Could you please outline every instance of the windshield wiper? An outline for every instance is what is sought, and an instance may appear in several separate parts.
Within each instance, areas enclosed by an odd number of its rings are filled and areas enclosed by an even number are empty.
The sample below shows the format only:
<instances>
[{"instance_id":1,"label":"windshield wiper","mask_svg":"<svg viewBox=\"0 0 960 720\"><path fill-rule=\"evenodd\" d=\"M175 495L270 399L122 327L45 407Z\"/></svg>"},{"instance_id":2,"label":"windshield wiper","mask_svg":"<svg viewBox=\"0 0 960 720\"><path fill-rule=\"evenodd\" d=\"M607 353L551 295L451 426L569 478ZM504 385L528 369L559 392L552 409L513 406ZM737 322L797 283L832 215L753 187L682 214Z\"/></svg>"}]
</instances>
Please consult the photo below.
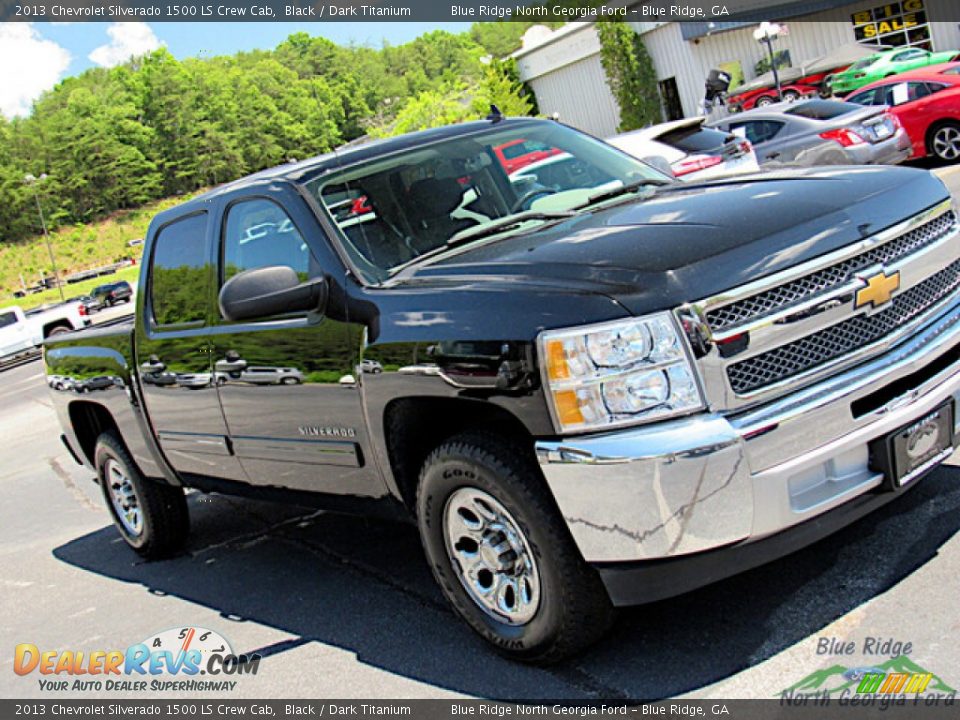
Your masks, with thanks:
<instances>
[{"instance_id":1,"label":"windshield wiper","mask_svg":"<svg viewBox=\"0 0 960 720\"><path fill-rule=\"evenodd\" d=\"M450 237L444 244L423 253L400 265L391 268L388 273L391 277L410 266L418 264L432 257L446 252L451 249L481 238L501 233L511 228L532 220L559 220L574 217L577 213L570 211L546 211L528 210L519 213L503 217L483 225L467 228Z\"/></svg>"},{"instance_id":2,"label":"windshield wiper","mask_svg":"<svg viewBox=\"0 0 960 720\"><path fill-rule=\"evenodd\" d=\"M571 211L548 211L529 210L499 218L489 223L474 227L467 228L457 233L447 240L444 247L449 248L458 246L466 242L498 233L531 220L549 220L570 218L577 214Z\"/></svg>"},{"instance_id":3,"label":"windshield wiper","mask_svg":"<svg viewBox=\"0 0 960 720\"><path fill-rule=\"evenodd\" d=\"M593 195L589 196L586 202L573 209L582 209L594 204L626 194L633 193L646 187L655 186L661 186L670 185L669 181L652 178L646 178L625 185L600 192Z\"/></svg>"}]
</instances>

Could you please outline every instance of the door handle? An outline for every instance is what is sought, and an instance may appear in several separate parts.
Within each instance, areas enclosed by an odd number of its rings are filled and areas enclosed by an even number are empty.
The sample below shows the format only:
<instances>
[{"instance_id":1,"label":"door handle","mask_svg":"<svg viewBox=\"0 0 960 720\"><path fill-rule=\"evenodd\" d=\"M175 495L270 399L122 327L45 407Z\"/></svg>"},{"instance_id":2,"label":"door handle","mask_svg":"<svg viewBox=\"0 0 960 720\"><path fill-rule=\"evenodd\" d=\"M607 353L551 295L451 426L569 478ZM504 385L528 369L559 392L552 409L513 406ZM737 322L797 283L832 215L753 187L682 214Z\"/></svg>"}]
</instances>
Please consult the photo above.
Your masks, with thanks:
<instances>
[{"instance_id":1,"label":"door handle","mask_svg":"<svg viewBox=\"0 0 960 720\"><path fill-rule=\"evenodd\" d=\"M780 157L781 153L779 152L771 152L773 153L769 153L765 156L766 158L767 159L775 159L779 157Z\"/></svg>"},{"instance_id":2,"label":"door handle","mask_svg":"<svg viewBox=\"0 0 960 720\"><path fill-rule=\"evenodd\" d=\"M215 362L215 370L221 372L238 372L244 370L247 366L247 361L237 358L239 359L222 359Z\"/></svg>"}]
</instances>

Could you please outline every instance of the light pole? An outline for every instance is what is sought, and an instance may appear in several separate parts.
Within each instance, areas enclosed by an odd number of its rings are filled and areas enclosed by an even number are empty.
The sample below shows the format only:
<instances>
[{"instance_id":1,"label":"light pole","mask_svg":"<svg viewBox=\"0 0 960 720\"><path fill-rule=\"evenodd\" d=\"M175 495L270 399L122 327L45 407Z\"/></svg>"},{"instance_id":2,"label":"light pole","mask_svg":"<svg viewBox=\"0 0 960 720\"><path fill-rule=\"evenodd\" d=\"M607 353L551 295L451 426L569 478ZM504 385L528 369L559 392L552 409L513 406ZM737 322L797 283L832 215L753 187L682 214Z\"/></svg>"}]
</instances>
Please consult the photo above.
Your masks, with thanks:
<instances>
[{"instance_id":1,"label":"light pole","mask_svg":"<svg viewBox=\"0 0 960 720\"><path fill-rule=\"evenodd\" d=\"M47 175L44 173L38 178L31 174L24 175L24 183L33 187L35 200L40 218L45 241L52 266L55 281L61 298L61 302L65 302L65 294L60 279L54 253L45 221L39 197L39 191L35 184L47 180Z\"/></svg>"},{"instance_id":2,"label":"light pole","mask_svg":"<svg viewBox=\"0 0 960 720\"><path fill-rule=\"evenodd\" d=\"M759 26L753 33L754 39L766 45L768 52L776 89L777 97L779 101L783 100L780 81L773 49L772 45L772 41L778 37L781 31L781 27L777 24L764 21Z\"/></svg>"}]
</instances>

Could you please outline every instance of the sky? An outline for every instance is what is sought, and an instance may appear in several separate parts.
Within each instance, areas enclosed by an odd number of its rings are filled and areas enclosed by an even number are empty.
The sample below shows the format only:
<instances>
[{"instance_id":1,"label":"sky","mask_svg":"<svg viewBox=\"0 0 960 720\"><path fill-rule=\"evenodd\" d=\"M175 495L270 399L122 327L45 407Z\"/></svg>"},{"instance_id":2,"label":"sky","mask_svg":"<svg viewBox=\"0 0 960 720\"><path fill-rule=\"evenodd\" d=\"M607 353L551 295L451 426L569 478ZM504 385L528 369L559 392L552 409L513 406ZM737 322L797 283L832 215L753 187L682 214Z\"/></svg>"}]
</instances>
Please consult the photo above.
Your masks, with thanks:
<instances>
[{"instance_id":1,"label":"sky","mask_svg":"<svg viewBox=\"0 0 960 720\"><path fill-rule=\"evenodd\" d=\"M125 22L121 23L18 23L0 23L0 112L7 117L27 115L34 99L64 78L95 66L111 67L124 62L131 57L165 46L178 59L189 57L208 57L255 49L272 49L292 33L302 31L343 44L354 42L379 47L384 40L395 45L409 41L423 33L437 29L459 32L469 29L470 23L359 22L305 23L238 23L234 22L170 23Z\"/></svg>"}]
</instances>

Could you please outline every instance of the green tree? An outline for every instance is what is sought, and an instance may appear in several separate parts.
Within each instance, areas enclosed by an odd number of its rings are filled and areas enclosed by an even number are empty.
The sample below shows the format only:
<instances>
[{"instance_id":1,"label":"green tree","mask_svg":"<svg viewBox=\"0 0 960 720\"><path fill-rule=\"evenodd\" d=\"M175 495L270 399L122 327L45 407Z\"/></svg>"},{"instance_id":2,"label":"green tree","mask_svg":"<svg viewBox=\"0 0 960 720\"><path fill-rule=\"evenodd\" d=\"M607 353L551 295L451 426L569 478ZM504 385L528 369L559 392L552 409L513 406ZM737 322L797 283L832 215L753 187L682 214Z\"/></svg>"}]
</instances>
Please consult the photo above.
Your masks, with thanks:
<instances>
[{"instance_id":1,"label":"green tree","mask_svg":"<svg viewBox=\"0 0 960 720\"><path fill-rule=\"evenodd\" d=\"M624 132L660 122L662 118L656 73L651 59L640 36L625 21L600 21L596 25L601 44L601 62L608 79L608 83L620 109L619 131Z\"/></svg>"},{"instance_id":2,"label":"green tree","mask_svg":"<svg viewBox=\"0 0 960 720\"><path fill-rule=\"evenodd\" d=\"M527 116L533 112L533 104L525 89L519 81L515 68L515 62L511 59L505 60L491 59L484 69L478 91L473 100L474 111L480 116L486 115L492 105L496 105L505 116Z\"/></svg>"}]
</instances>

